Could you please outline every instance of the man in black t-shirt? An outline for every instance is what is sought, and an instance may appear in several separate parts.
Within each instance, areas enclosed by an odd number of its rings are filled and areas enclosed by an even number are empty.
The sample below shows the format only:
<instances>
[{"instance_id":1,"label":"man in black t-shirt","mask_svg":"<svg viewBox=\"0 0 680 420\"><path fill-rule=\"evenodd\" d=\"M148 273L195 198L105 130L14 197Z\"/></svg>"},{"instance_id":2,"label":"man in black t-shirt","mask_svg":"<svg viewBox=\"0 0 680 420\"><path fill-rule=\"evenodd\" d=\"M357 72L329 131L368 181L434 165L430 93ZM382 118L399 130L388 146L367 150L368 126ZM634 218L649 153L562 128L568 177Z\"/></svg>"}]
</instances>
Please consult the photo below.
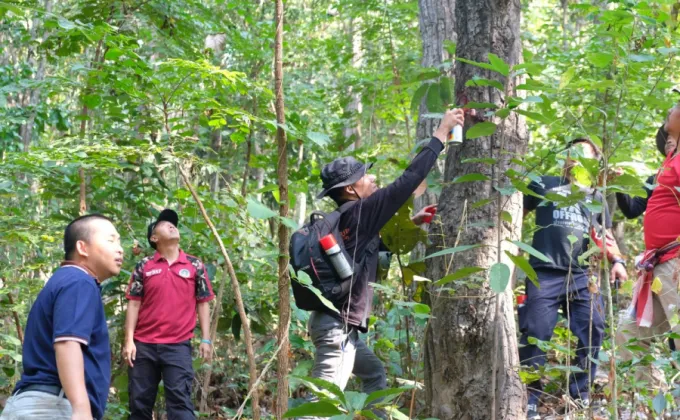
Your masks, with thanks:
<instances>
[{"instance_id":1,"label":"man in black t-shirt","mask_svg":"<svg viewBox=\"0 0 680 420\"><path fill-rule=\"evenodd\" d=\"M596 190L578 185L573 177L573 169L579 163L571 157L576 155L586 159L599 159L600 153L589 140L579 139L570 143L567 153L564 176L545 176L529 184L529 189L538 196L526 194L524 198L524 216L535 209L537 229L533 237L533 247L545 255L548 259L542 260L532 256L529 262L538 275L539 287L527 280L526 289L527 298L521 326L520 357L523 366L539 367L545 365L545 353L530 337L542 341L550 341L558 318L559 307L569 319L569 327L578 340L576 352L577 366L584 371L576 373L569 380L570 395L584 406L589 405L589 385L595 375L595 365L589 362L588 354L596 361L604 333L604 315L601 295L590 293L588 260L578 260L589 248L591 227L603 224L610 229L611 221L606 202ZM542 386L539 381L529 384L528 419L540 419L537 409ZM551 194L556 194L563 197L579 194L583 197L571 206L559 207L553 202L539 198ZM615 258L610 279L627 279L622 260ZM591 306L592 310L592 334L591 329Z\"/></svg>"}]
</instances>

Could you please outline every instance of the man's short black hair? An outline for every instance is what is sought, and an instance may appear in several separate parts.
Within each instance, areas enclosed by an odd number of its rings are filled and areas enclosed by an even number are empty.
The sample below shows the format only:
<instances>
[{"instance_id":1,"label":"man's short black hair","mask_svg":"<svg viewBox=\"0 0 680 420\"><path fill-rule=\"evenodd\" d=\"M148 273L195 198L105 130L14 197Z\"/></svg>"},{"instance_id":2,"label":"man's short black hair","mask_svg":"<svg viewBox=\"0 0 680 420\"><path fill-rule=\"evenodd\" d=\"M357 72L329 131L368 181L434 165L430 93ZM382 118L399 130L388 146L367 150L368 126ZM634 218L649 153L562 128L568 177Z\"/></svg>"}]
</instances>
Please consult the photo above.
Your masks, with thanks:
<instances>
[{"instance_id":1,"label":"man's short black hair","mask_svg":"<svg viewBox=\"0 0 680 420\"><path fill-rule=\"evenodd\" d=\"M331 190L327 193L327 196L334 200L336 204L340 205L344 202L348 200L344 197L344 188L342 187L338 187L340 188L335 188Z\"/></svg>"},{"instance_id":2,"label":"man's short black hair","mask_svg":"<svg viewBox=\"0 0 680 420\"><path fill-rule=\"evenodd\" d=\"M112 219L100 214L92 214L81 216L75 219L68 224L65 230L64 237L64 256L65 260L69 260L73 258L76 250L76 243L81 240L87 241L90 237L91 231L89 227L90 221L99 219L100 220L105 220L113 223Z\"/></svg>"},{"instance_id":3,"label":"man's short black hair","mask_svg":"<svg viewBox=\"0 0 680 420\"><path fill-rule=\"evenodd\" d=\"M583 137L581 138L577 138L572 140L567 143L567 145L566 149L568 149L579 143L586 143L592 146L593 149L595 153L597 159L601 159L602 157L602 153L600 149L592 140L588 138Z\"/></svg>"},{"instance_id":4,"label":"man's short black hair","mask_svg":"<svg viewBox=\"0 0 680 420\"><path fill-rule=\"evenodd\" d=\"M665 157L666 155L665 151L665 147L668 135L668 134L665 129L665 123L657 130L656 139L656 145L659 152Z\"/></svg>"}]
</instances>

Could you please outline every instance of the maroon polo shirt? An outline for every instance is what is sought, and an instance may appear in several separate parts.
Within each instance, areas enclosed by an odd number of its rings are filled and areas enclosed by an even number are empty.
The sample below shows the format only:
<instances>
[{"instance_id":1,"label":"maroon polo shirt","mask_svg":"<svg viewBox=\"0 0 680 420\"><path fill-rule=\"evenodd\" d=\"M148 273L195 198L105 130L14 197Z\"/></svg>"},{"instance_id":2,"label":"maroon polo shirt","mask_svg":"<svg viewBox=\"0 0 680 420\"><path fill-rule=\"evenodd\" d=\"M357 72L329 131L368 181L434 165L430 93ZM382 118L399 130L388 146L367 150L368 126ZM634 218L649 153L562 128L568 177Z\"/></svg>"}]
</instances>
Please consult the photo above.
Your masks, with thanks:
<instances>
[{"instance_id":1,"label":"maroon polo shirt","mask_svg":"<svg viewBox=\"0 0 680 420\"><path fill-rule=\"evenodd\" d=\"M134 335L134 339L144 343L159 344L173 344L191 339L196 326L197 304L215 299L206 269L202 261L195 257L185 254L181 249L178 259L170 265L167 260L157 252L152 257L146 257L138 263L131 277L126 296L130 300L138 300L142 302Z\"/></svg>"}]
</instances>

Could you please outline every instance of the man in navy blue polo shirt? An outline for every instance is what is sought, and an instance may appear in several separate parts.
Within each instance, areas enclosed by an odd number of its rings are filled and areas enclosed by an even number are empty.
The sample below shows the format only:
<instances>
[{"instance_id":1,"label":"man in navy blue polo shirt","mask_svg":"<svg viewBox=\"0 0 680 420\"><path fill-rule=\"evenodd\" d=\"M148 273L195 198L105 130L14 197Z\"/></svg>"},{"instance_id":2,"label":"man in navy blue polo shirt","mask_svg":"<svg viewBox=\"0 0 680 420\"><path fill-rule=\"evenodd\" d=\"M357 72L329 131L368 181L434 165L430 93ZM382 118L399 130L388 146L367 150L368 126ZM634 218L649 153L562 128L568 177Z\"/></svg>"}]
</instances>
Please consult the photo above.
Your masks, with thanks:
<instances>
[{"instance_id":1,"label":"man in navy blue polo shirt","mask_svg":"<svg viewBox=\"0 0 680 420\"><path fill-rule=\"evenodd\" d=\"M119 274L123 260L123 250L120 244L120 237L111 220L103 216L94 214L77 218L66 227L64 238L65 260L53 274L39 294L30 311L26 327L23 351L23 373L1 416L0 420L47 419L101 419L104 413L110 384L111 358L108 332L100 290L100 281Z\"/></svg>"}]
</instances>

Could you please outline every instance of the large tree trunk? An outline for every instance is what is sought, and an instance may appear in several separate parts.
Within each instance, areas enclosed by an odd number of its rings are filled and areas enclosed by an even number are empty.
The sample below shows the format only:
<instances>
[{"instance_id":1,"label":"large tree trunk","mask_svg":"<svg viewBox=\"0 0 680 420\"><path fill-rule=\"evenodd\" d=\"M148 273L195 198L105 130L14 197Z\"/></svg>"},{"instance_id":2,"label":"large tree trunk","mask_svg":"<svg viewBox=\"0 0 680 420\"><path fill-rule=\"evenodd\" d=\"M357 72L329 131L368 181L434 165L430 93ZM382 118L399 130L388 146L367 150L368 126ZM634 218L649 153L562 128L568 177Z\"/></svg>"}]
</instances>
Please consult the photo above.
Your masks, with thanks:
<instances>
[{"instance_id":1,"label":"large tree trunk","mask_svg":"<svg viewBox=\"0 0 680 420\"><path fill-rule=\"evenodd\" d=\"M449 283L447 287L453 288L457 299L450 299L447 292L432 287L432 318L426 337L425 360L427 400L433 416L442 419L518 419L524 417L525 393L517 371L519 363L512 294L509 287L500 295L494 294L485 278L479 288L470 288L460 283ZM503 240L500 257L498 251L503 239L520 239L522 215L521 195L500 196L493 186L505 186L509 183L504 171L510 168L520 171L510 160L525 153L528 139L524 121L518 114L512 114L503 122L495 118L498 129L494 135L464 142L462 146L450 149L446 158L445 182L467 173L482 173L490 177L489 181L448 184L442 191L439 204L444 233L433 234L431 251L452 247L456 244L480 244L484 247L454 255L452 264L450 256L434 259L428 267L428 277L436 280L463 267L476 266L487 269L499 261L513 267L504 251L516 253L516 249ZM496 54L512 67L521 61L520 20L520 0L457 0L456 5L457 57L486 63L488 52ZM515 82L492 72L457 62L455 73L457 102L462 106L469 101L494 103L502 107L503 92L487 87L465 88L465 82L476 76L496 79L507 85L507 92L514 93ZM465 158L498 158L498 164L461 163ZM509 213L513 223L502 222L499 213L502 209ZM490 197L493 201L483 206L471 209L472 204ZM468 277L467 283L477 283Z\"/></svg>"}]
</instances>

